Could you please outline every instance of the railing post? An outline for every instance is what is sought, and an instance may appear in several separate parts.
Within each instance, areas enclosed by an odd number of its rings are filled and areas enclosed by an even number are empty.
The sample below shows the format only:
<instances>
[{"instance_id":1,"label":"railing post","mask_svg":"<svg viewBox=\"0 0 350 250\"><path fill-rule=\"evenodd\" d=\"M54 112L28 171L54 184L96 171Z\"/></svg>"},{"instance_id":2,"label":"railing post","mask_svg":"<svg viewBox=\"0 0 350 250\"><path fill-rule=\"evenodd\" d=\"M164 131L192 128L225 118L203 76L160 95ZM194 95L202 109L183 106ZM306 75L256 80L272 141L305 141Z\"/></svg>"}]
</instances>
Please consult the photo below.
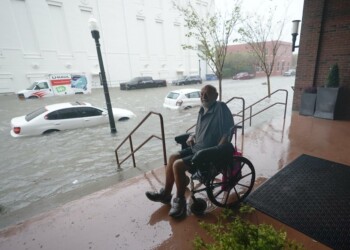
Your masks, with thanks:
<instances>
[{"instance_id":1,"label":"railing post","mask_svg":"<svg viewBox=\"0 0 350 250\"><path fill-rule=\"evenodd\" d=\"M286 117L287 106L288 100L288 91L286 90L285 89L286 93L285 106L284 116L284 120Z\"/></svg>"},{"instance_id":2,"label":"railing post","mask_svg":"<svg viewBox=\"0 0 350 250\"><path fill-rule=\"evenodd\" d=\"M162 137L163 153L164 162L164 166L168 165L167 164L167 160L166 151L165 138L164 129L163 118L161 114L160 116L160 122Z\"/></svg>"},{"instance_id":3,"label":"railing post","mask_svg":"<svg viewBox=\"0 0 350 250\"><path fill-rule=\"evenodd\" d=\"M117 152L116 150L115 153L117 164L118 167L117 168L119 171L121 169L119 159Z\"/></svg>"},{"instance_id":4,"label":"railing post","mask_svg":"<svg viewBox=\"0 0 350 250\"><path fill-rule=\"evenodd\" d=\"M135 169L136 165L134 153L133 145L131 135L129 138L130 146L132 154L133 165Z\"/></svg>"},{"instance_id":5,"label":"railing post","mask_svg":"<svg viewBox=\"0 0 350 250\"><path fill-rule=\"evenodd\" d=\"M243 98L241 99L243 104L242 110L243 108L242 113L242 135L244 135L244 131L245 119L245 99Z\"/></svg>"},{"instance_id":6,"label":"railing post","mask_svg":"<svg viewBox=\"0 0 350 250\"><path fill-rule=\"evenodd\" d=\"M252 115L252 106L250 106L250 125L251 127Z\"/></svg>"}]
</instances>

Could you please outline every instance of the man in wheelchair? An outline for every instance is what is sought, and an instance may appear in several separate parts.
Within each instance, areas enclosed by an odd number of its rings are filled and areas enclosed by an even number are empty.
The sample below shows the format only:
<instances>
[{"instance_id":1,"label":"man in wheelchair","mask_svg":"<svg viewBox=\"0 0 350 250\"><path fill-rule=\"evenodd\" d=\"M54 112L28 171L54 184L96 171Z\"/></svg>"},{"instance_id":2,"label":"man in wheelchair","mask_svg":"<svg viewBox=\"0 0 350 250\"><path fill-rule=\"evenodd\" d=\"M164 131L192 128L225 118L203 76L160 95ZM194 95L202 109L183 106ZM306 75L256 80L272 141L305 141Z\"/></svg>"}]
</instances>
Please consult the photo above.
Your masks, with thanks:
<instances>
[{"instance_id":1,"label":"man in wheelchair","mask_svg":"<svg viewBox=\"0 0 350 250\"><path fill-rule=\"evenodd\" d=\"M158 192L147 191L146 195L149 200L156 202L161 202L165 204L170 204L172 197L172 191L174 183L175 183L177 190L176 196L173 200L169 215L175 218L179 218L186 214L186 205L185 192L187 183L186 182L186 171L193 173L197 171L192 163L192 159L195 154L200 151L211 147L224 144L230 141L231 137L231 129L234 123L232 114L227 106L224 102L217 101L218 94L216 88L211 85L206 85L201 90L201 99L202 105L199 111L195 132L195 134L190 135L185 143L189 146L176 153L171 155L165 170L165 187Z\"/></svg>"}]
</instances>

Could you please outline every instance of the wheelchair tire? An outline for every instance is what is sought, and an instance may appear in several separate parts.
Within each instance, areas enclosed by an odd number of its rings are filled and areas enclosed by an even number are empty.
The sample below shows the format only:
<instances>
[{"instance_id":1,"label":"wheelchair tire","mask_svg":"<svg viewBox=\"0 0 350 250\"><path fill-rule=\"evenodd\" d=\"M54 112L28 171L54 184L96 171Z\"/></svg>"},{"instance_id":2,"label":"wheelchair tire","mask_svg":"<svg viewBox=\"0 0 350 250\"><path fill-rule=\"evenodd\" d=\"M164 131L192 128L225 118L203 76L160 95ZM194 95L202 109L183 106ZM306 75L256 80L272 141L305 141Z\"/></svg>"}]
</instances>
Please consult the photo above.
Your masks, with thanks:
<instances>
[{"instance_id":1,"label":"wheelchair tire","mask_svg":"<svg viewBox=\"0 0 350 250\"><path fill-rule=\"evenodd\" d=\"M237 205L246 198L251 191L254 185L255 179L255 170L253 165L247 158L239 156L233 156L233 163L230 167L231 169L235 166L240 168L240 171L233 176L226 177L226 179L222 178L222 174L220 174L211 180L206 183L206 190L209 200L214 204L219 207L232 208Z\"/></svg>"},{"instance_id":2,"label":"wheelchair tire","mask_svg":"<svg viewBox=\"0 0 350 250\"><path fill-rule=\"evenodd\" d=\"M191 212L196 215L203 215L207 207L207 204L205 200L201 198L195 198L193 201L193 202L190 207Z\"/></svg>"}]
</instances>

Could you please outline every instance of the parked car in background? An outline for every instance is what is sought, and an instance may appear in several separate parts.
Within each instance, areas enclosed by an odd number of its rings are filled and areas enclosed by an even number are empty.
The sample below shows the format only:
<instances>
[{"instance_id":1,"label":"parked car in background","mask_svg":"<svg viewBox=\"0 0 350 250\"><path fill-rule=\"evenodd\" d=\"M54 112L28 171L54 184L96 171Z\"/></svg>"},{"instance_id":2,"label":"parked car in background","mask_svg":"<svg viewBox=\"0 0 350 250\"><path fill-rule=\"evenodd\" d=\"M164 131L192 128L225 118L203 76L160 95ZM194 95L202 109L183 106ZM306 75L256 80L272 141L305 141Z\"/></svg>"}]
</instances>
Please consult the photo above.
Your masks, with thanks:
<instances>
[{"instance_id":1,"label":"parked car in background","mask_svg":"<svg viewBox=\"0 0 350 250\"><path fill-rule=\"evenodd\" d=\"M183 78L176 80L172 81L172 85L180 85L197 84L202 84L202 80L200 76L184 76Z\"/></svg>"},{"instance_id":2,"label":"parked car in background","mask_svg":"<svg viewBox=\"0 0 350 250\"><path fill-rule=\"evenodd\" d=\"M201 91L197 89L180 89L178 90L174 90L168 93L164 100L163 107L171 109L186 109L198 106L202 105L201 104L200 95Z\"/></svg>"},{"instance_id":3,"label":"parked car in background","mask_svg":"<svg viewBox=\"0 0 350 250\"><path fill-rule=\"evenodd\" d=\"M253 74L251 74L247 72L241 72L233 76L233 80L240 80L251 79L255 77L255 75Z\"/></svg>"},{"instance_id":4,"label":"parked car in background","mask_svg":"<svg viewBox=\"0 0 350 250\"><path fill-rule=\"evenodd\" d=\"M282 76L295 76L296 72L296 70L294 69L290 69L282 74L284 75Z\"/></svg>"},{"instance_id":5,"label":"parked car in background","mask_svg":"<svg viewBox=\"0 0 350 250\"><path fill-rule=\"evenodd\" d=\"M168 85L167 84L166 80L153 80L153 78L148 76L142 76L140 77L136 77L127 82L124 83L120 83L120 89L123 90L139 89L146 88L161 87L165 87Z\"/></svg>"},{"instance_id":6,"label":"parked car in background","mask_svg":"<svg viewBox=\"0 0 350 250\"><path fill-rule=\"evenodd\" d=\"M216 80L218 79L216 75L214 74L206 74L206 79L207 81Z\"/></svg>"},{"instance_id":7,"label":"parked car in background","mask_svg":"<svg viewBox=\"0 0 350 250\"><path fill-rule=\"evenodd\" d=\"M81 102L61 103L44 106L24 116L16 117L11 120L11 136L16 137L31 136L45 134L57 131L67 130L95 126L103 124L108 124L109 120L107 109L95 107L89 103ZM129 110L117 108L113 108L113 113L115 121L123 121L135 117L135 114Z\"/></svg>"}]
</instances>

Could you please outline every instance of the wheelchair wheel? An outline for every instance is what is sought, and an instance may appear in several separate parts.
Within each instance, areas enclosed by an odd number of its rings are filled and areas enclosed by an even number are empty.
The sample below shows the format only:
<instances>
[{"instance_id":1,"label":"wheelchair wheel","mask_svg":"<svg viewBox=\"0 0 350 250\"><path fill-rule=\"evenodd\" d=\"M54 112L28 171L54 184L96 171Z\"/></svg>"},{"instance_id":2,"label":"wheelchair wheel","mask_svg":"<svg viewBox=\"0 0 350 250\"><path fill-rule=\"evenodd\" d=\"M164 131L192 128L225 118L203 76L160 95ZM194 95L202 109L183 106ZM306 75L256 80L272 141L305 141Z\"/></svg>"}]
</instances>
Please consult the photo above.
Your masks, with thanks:
<instances>
[{"instance_id":1,"label":"wheelchair wheel","mask_svg":"<svg viewBox=\"0 0 350 250\"><path fill-rule=\"evenodd\" d=\"M191 212L196 215L203 215L207 207L207 204L205 200L201 198L196 198L192 200L194 201L193 202L190 207Z\"/></svg>"},{"instance_id":2,"label":"wheelchair wheel","mask_svg":"<svg viewBox=\"0 0 350 250\"><path fill-rule=\"evenodd\" d=\"M244 157L238 156L233 156L233 164L228 167L227 172L235 174L229 174L224 178L222 174L220 174L211 180L206 183L206 190L208 197L212 203L219 207L231 208L235 206L245 199L251 191L254 185L255 179L255 172L254 168L252 164L249 160Z\"/></svg>"}]
</instances>

